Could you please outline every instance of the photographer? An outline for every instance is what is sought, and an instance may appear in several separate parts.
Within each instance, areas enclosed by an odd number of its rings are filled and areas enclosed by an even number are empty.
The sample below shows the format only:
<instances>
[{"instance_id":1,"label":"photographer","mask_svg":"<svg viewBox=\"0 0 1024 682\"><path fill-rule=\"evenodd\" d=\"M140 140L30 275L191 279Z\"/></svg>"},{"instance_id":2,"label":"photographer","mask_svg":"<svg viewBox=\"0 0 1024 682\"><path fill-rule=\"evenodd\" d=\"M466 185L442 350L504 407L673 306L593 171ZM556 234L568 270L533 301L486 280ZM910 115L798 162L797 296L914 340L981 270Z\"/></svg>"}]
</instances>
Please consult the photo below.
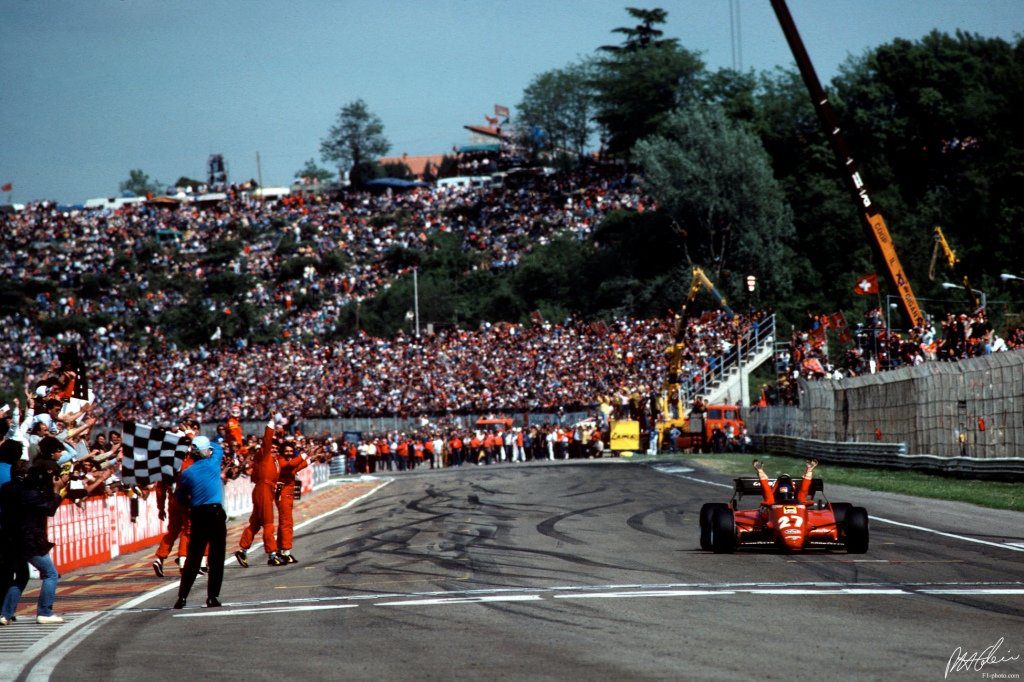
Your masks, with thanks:
<instances>
[{"instance_id":1,"label":"photographer","mask_svg":"<svg viewBox=\"0 0 1024 682\"><path fill-rule=\"evenodd\" d=\"M28 563L39 571L42 584L38 600L36 622L40 624L61 624L65 620L52 613L59 575L49 554L54 545L47 539L47 519L55 514L60 504L67 481L54 461L40 460L31 466L23 481L15 477L0 489L0 508L2 512L2 525L7 531L16 574L5 595L0 614L0 624L5 625L12 620L24 589L28 581Z\"/></svg>"}]
</instances>

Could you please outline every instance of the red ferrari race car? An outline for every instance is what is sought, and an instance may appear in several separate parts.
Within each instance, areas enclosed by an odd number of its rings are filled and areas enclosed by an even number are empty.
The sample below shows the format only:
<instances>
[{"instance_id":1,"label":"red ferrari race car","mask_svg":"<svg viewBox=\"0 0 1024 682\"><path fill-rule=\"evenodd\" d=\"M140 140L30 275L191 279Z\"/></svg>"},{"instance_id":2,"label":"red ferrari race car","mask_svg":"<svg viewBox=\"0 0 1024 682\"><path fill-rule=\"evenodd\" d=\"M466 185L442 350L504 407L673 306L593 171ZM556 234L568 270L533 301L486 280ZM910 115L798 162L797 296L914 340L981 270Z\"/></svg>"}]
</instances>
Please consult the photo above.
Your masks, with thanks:
<instances>
[{"instance_id":1,"label":"red ferrari race car","mask_svg":"<svg viewBox=\"0 0 1024 682\"><path fill-rule=\"evenodd\" d=\"M848 553L866 553L869 543L868 515L865 509L848 503L831 503L824 497L822 480L810 478L810 472L817 463L808 462L808 471L799 484L785 474L772 481L764 476L759 462L754 461L761 477L743 477L734 479L734 493L730 503L706 503L700 510L700 547L718 553L731 553L739 546L775 546L791 552L814 548L845 548ZM740 503L744 496L757 495L759 503L754 509L740 509Z\"/></svg>"}]
</instances>

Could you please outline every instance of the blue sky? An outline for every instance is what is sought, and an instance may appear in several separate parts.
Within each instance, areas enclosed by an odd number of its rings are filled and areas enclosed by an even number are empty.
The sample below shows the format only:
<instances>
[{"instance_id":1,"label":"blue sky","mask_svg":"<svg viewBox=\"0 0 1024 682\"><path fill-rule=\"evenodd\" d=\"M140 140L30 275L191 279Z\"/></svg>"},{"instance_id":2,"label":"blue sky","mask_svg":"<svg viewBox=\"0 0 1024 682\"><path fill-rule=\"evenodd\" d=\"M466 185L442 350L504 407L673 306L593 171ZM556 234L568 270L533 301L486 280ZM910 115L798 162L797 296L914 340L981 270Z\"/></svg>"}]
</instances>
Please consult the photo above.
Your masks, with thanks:
<instances>
[{"instance_id":1,"label":"blue sky","mask_svg":"<svg viewBox=\"0 0 1024 682\"><path fill-rule=\"evenodd\" d=\"M223 153L233 182L257 176L256 153L260 152L264 184L286 184L310 156L319 159L319 144L343 104L362 97L383 120L393 154L441 153L467 141L464 124L482 124L496 102L514 108L533 75L563 65L621 38L610 29L630 24L624 6L661 7L670 12L665 34L700 52L711 69L732 65L729 0L665 0L656 3L567 0L290 0L286 1L0 0L0 184L13 182L15 203L47 198L70 204L113 194L134 167L167 184L182 175L203 178L210 153ZM934 28L951 32L959 29L1009 39L1024 31L1024 0L789 0L791 10L822 80L827 82L845 59L896 37L917 39ZM743 67L764 70L793 62L768 0L740 0Z\"/></svg>"}]
</instances>

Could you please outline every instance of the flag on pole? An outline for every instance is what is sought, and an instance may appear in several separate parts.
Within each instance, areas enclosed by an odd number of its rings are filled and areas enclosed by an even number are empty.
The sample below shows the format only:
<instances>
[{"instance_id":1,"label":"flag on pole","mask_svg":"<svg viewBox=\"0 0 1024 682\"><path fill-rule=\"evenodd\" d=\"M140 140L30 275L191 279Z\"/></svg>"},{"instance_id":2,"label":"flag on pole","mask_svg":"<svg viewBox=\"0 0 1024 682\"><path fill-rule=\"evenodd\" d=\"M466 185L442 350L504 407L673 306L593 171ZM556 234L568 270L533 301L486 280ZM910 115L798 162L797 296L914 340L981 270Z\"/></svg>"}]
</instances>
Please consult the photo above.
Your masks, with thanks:
<instances>
[{"instance_id":1,"label":"flag on pole","mask_svg":"<svg viewBox=\"0 0 1024 682\"><path fill-rule=\"evenodd\" d=\"M7 192L11 192L13 189L13 184L11 183L6 183L1 186L0 187L0 191Z\"/></svg>"},{"instance_id":2,"label":"flag on pole","mask_svg":"<svg viewBox=\"0 0 1024 682\"><path fill-rule=\"evenodd\" d=\"M80 357L77 344L68 347L58 355L62 366L62 371L66 369L74 372L75 376L71 395L70 397L87 403L90 399L90 388L84 365Z\"/></svg>"},{"instance_id":3,"label":"flag on pole","mask_svg":"<svg viewBox=\"0 0 1024 682\"><path fill-rule=\"evenodd\" d=\"M510 115L510 112L507 106L495 104L494 109L495 116L507 119Z\"/></svg>"},{"instance_id":4,"label":"flag on pole","mask_svg":"<svg viewBox=\"0 0 1024 682\"><path fill-rule=\"evenodd\" d=\"M188 452L191 440L182 434L170 432L151 426L130 421L123 424L122 435L122 445L123 449L121 478L124 483L144 487L160 481L171 482Z\"/></svg>"},{"instance_id":5,"label":"flag on pole","mask_svg":"<svg viewBox=\"0 0 1024 682\"><path fill-rule=\"evenodd\" d=\"M861 295L877 294L879 291L877 274L873 273L859 277L854 288L854 293Z\"/></svg>"},{"instance_id":6,"label":"flag on pole","mask_svg":"<svg viewBox=\"0 0 1024 682\"><path fill-rule=\"evenodd\" d=\"M808 358L803 361L802 365L804 369L813 373L823 375L827 373L819 360L815 358Z\"/></svg>"}]
</instances>

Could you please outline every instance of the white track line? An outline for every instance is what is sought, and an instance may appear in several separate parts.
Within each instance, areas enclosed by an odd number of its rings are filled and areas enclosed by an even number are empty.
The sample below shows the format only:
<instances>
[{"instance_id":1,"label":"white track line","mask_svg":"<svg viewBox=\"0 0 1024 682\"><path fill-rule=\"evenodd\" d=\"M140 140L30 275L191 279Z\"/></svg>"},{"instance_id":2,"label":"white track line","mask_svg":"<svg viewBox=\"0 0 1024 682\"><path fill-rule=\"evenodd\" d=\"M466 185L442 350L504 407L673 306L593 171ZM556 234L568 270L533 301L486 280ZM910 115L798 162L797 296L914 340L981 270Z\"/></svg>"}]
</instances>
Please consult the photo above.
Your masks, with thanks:
<instances>
[{"instance_id":1,"label":"white track line","mask_svg":"<svg viewBox=\"0 0 1024 682\"><path fill-rule=\"evenodd\" d=\"M423 606L438 605L461 604L470 604L504 602L513 602L536 601L542 600L542 597L538 595L499 595L501 596L479 597L449 598L391 601L392 602L380 602L373 604L376 606Z\"/></svg>"},{"instance_id":2,"label":"white track line","mask_svg":"<svg viewBox=\"0 0 1024 682\"><path fill-rule=\"evenodd\" d=\"M25 678L28 682L48 681L56 667L66 655L87 637L99 628L102 623L110 617L109 612L91 612L72 622L74 629L69 632L61 632L61 640L41 658L37 662L28 672ZM33 657L30 650L27 658L30 662ZM7 679L14 679L18 676L14 675Z\"/></svg>"},{"instance_id":3,"label":"white track line","mask_svg":"<svg viewBox=\"0 0 1024 682\"><path fill-rule=\"evenodd\" d=\"M98 627L105 618L97 618L93 621L91 616L88 626L59 642L26 673L26 680L47 680L55 668L81 641ZM104 613L122 613L132 609L160 594L177 589L179 581L172 581L167 584L149 591L133 599L116 609ZM389 478L382 481L380 485L335 509L305 521L295 526L295 531L350 507L373 494L394 480ZM235 559L231 557L225 559L225 566ZM262 543L257 543L254 547L262 546Z\"/></svg>"},{"instance_id":4,"label":"white track line","mask_svg":"<svg viewBox=\"0 0 1024 682\"><path fill-rule=\"evenodd\" d=\"M947 537L967 542L989 546L1011 551L1024 552L1024 547L1017 543L999 543L970 537L912 524L901 522L886 518L873 515L868 516L873 521L898 526L936 535ZM652 467L653 470L669 475L699 483L732 490L733 486L690 476L672 473L668 471L659 471L656 467Z\"/></svg>"},{"instance_id":5,"label":"white track line","mask_svg":"<svg viewBox=\"0 0 1024 682\"><path fill-rule=\"evenodd\" d=\"M998 543L960 535L920 526L901 522L881 517L870 515L871 520L902 527L969 542L1017 552L1024 552L1024 548L1015 544L1005 543Z\"/></svg>"},{"instance_id":6,"label":"white track line","mask_svg":"<svg viewBox=\"0 0 1024 682\"><path fill-rule=\"evenodd\" d=\"M369 491L337 508L297 524L294 530L298 530L352 506L375 493L395 479L384 479L381 484ZM133 599L116 609L118 611L125 611L133 609L143 603L160 594L177 589L180 581L172 581L167 584L149 591ZM226 558L224 563L225 567L235 561L233 555ZM262 542L255 542L250 550L262 547Z\"/></svg>"},{"instance_id":7,"label":"white track line","mask_svg":"<svg viewBox=\"0 0 1024 682\"><path fill-rule=\"evenodd\" d=\"M260 615L270 613L288 613L357 608L355 604L336 604L334 605L279 607L236 609L202 609L192 613L186 613L174 614L173 617L180 618L187 617L191 618L198 617L224 617L246 615Z\"/></svg>"}]
</instances>

